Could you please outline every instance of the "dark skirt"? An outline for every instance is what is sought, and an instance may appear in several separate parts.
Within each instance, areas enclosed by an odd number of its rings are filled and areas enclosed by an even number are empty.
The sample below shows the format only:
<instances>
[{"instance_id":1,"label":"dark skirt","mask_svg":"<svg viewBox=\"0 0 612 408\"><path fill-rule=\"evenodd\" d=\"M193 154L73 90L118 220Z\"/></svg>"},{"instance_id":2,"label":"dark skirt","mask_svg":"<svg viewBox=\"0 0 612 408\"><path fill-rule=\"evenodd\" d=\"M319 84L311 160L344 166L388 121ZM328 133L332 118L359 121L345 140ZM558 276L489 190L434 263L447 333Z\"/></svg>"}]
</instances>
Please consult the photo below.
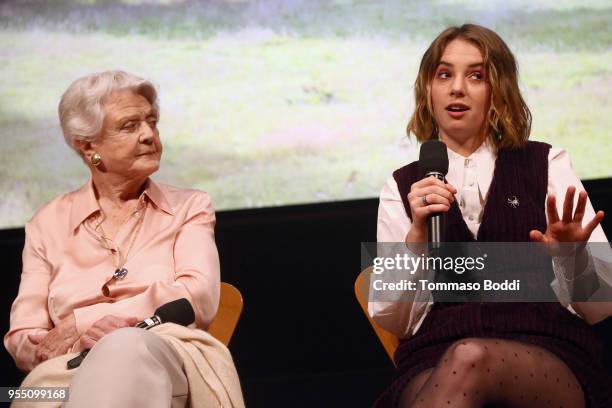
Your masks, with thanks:
<instances>
[{"instance_id":1,"label":"dark skirt","mask_svg":"<svg viewBox=\"0 0 612 408\"><path fill-rule=\"evenodd\" d=\"M415 335L401 343L395 354L395 360L398 368L391 384L378 399L374 406L378 408L394 408L398 406L402 391L412 378L424 370L434 367L447 348L457 341L468 337L475 338L495 338L511 340L532 344L544 348L557 356L571 369L583 388L588 408L612 408L612 380L601 362L603 347L600 339L594 332L589 325L557 303L436 303Z\"/></svg>"}]
</instances>

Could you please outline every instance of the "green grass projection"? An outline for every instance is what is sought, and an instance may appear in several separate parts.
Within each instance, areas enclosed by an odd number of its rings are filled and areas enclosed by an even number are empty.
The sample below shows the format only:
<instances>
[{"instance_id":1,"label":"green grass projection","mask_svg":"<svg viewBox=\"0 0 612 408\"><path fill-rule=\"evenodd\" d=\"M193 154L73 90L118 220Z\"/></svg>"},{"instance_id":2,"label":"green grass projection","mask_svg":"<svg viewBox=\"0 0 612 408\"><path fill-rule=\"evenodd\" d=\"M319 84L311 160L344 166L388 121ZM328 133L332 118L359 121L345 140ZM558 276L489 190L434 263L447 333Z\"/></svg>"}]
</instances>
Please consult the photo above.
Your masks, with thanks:
<instances>
[{"instance_id":1,"label":"green grass projection","mask_svg":"<svg viewBox=\"0 0 612 408\"><path fill-rule=\"evenodd\" d=\"M609 135L612 124L610 91L612 79L611 28L612 10L604 0L583 8L580 1L505 2L465 1L233 1L194 2L168 1L50 1L0 4L0 227L22 225L46 200L82 185L88 172L76 155L63 143L56 112L61 93L75 78L97 70L122 69L150 79L159 86L162 112L160 128L165 150L158 181L208 190L220 209L374 197L392 170L417 157L417 146L405 137L405 126L413 107L413 84L422 51L444 26L471 21L494 28L507 40L520 62L521 85L534 117L532 138L569 149L575 168L582 178L611 177L612 148Z\"/></svg>"}]
</instances>

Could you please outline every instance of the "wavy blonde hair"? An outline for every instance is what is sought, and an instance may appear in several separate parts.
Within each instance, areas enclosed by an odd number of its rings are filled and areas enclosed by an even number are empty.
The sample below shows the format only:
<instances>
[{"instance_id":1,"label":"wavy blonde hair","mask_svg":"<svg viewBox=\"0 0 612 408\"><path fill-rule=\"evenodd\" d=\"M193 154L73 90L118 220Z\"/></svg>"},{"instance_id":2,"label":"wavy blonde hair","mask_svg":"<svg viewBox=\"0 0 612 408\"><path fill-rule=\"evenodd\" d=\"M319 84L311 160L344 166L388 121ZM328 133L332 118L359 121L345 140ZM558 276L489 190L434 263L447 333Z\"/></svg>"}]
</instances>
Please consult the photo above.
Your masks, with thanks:
<instances>
[{"instance_id":1,"label":"wavy blonde hair","mask_svg":"<svg viewBox=\"0 0 612 408\"><path fill-rule=\"evenodd\" d=\"M525 145L530 135L532 118L531 113L522 96L518 84L518 67L514 56L500 36L488 28L473 24L465 24L460 27L448 27L431 44L423 56L415 84L415 110L407 126L407 135L414 134L419 142L438 138L438 129L433 112L430 95L430 86L446 46L455 39L463 39L475 45L483 55L486 77L491 89L489 110L486 116L488 131L498 148L519 148Z\"/></svg>"}]
</instances>

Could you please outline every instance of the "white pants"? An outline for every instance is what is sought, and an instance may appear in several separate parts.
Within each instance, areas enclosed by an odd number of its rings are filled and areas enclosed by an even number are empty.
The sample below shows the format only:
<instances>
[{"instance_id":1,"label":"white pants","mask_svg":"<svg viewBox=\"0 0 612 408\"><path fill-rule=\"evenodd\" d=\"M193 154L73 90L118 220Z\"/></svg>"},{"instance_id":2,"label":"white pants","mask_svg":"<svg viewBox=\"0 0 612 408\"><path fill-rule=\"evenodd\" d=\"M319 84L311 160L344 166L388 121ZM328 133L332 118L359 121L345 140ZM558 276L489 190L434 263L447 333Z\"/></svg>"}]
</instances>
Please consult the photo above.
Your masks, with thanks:
<instances>
[{"instance_id":1,"label":"white pants","mask_svg":"<svg viewBox=\"0 0 612 408\"><path fill-rule=\"evenodd\" d=\"M72 379L69 391L69 401L65 404L66 408L92 407L90 408L113 407L182 408L186 406L189 390L187 378L183 370L183 360L173 346L154 333L138 328L120 328L103 337L91 350Z\"/></svg>"}]
</instances>

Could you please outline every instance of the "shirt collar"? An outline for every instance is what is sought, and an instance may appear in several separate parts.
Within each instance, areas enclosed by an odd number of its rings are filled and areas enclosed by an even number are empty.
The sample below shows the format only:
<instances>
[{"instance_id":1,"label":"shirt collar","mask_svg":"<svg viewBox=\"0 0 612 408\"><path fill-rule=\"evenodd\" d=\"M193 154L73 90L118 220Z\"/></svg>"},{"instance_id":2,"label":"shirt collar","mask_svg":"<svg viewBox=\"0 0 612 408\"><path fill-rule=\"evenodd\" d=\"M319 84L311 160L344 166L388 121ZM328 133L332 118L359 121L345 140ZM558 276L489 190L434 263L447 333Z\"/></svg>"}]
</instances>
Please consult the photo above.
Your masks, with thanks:
<instances>
[{"instance_id":1,"label":"shirt collar","mask_svg":"<svg viewBox=\"0 0 612 408\"><path fill-rule=\"evenodd\" d=\"M169 203L165 194L163 190L159 185L149 178L146 183L145 188L143 194L157 207L163 211L170 215L174 215L175 212L173 208Z\"/></svg>"},{"instance_id":2,"label":"shirt collar","mask_svg":"<svg viewBox=\"0 0 612 408\"><path fill-rule=\"evenodd\" d=\"M92 179L89 179L88 182L74 193L74 198L71 209L70 218L70 227L73 232L80 224L94 213L100 211L100 209L95 196Z\"/></svg>"},{"instance_id":3,"label":"shirt collar","mask_svg":"<svg viewBox=\"0 0 612 408\"><path fill-rule=\"evenodd\" d=\"M480 146L473 152L469 156L465 157L449 148L447 148L449 160L459 160L463 162L466 159L475 160L479 160L483 158L491 158L495 159L496 155L496 148L494 144L490 139L491 138L486 138Z\"/></svg>"},{"instance_id":4,"label":"shirt collar","mask_svg":"<svg viewBox=\"0 0 612 408\"><path fill-rule=\"evenodd\" d=\"M77 227L93 214L101 210L96 199L93 184L93 180L90 178L87 183L75 192L75 197L72 205L70 217L70 225L72 230L76 229ZM152 202L155 206L170 215L174 215L174 210L168 201L161 187L151 179L147 179L142 195Z\"/></svg>"},{"instance_id":5,"label":"shirt collar","mask_svg":"<svg viewBox=\"0 0 612 408\"><path fill-rule=\"evenodd\" d=\"M472 153L467 157L461 155L448 148L447 149L450 163L454 163L456 168L463 168L466 160L468 158L475 167L476 177L478 181L478 185L483 198L484 199L487 195L490 185L492 181L497 153L497 149L491 138L486 138L482 144ZM455 186L458 188L461 186Z\"/></svg>"}]
</instances>

